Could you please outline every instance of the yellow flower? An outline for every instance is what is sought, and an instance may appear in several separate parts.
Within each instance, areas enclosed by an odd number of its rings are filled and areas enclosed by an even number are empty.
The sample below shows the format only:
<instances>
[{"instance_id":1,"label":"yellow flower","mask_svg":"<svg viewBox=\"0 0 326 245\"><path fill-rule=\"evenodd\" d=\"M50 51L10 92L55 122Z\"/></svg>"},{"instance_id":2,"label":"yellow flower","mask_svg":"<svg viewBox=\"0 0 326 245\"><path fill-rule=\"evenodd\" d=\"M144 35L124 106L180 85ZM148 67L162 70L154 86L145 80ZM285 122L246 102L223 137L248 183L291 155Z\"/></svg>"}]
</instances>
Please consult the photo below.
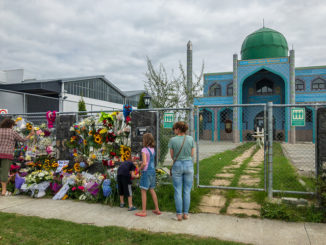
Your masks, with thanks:
<instances>
[{"instance_id":1,"label":"yellow flower","mask_svg":"<svg viewBox=\"0 0 326 245\"><path fill-rule=\"evenodd\" d=\"M117 111L115 113L114 111L111 115L111 116L115 116L120 112Z\"/></svg>"},{"instance_id":2,"label":"yellow flower","mask_svg":"<svg viewBox=\"0 0 326 245\"><path fill-rule=\"evenodd\" d=\"M79 134L81 133L80 130L76 130L76 133Z\"/></svg>"},{"instance_id":3,"label":"yellow flower","mask_svg":"<svg viewBox=\"0 0 326 245\"><path fill-rule=\"evenodd\" d=\"M76 157L79 155L77 153L73 153L73 156Z\"/></svg>"},{"instance_id":4,"label":"yellow flower","mask_svg":"<svg viewBox=\"0 0 326 245\"><path fill-rule=\"evenodd\" d=\"M22 120L22 118L20 117L16 117L18 118L14 121L17 122Z\"/></svg>"},{"instance_id":5,"label":"yellow flower","mask_svg":"<svg viewBox=\"0 0 326 245\"><path fill-rule=\"evenodd\" d=\"M83 142L84 145L87 145L87 140L84 139Z\"/></svg>"},{"instance_id":6,"label":"yellow flower","mask_svg":"<svg viewBox=\"0 0 326 245\"><path fill-rule=\"evenodd\" d=\"M106 130L108 129L105 128L101 129L99 133L102 134L104 134L108 131Z\"/></svg>"},{"instance_id":7,"label":"yellow flower","mask_svg":"<svg viewBox=\"0 0 326 245\"><path fill-rule=\"evenodd\" d=\"M91 158L94 159L96 159L96 155L94 154L92 154Z\"/></svg>"},{"instance_id":8,"label":"yellow flower","mask_svg":"<svg viewBox=\"0 0 326 245\"><path fill-rule=\"evenodd\" d=\"M52 163L52 168L54 168L58 167L58 163L57 162L53 162L55 163Z\"/></svg>"},{"instance_id":9,"label":"yellow flower","mask_svg":"<svg viewBox=\"0 0 326 245\"><path fill-rule=\"evenodd\" d=\"M95 134L94 137L94 141L98 144L102 144L102 139L100 135L99 134Z\"/></svg>"},{"instance_id":10,"label":"yellow flower","mask_svg":"<svg viewBox=\"0 0 326 245\"><path fill-rule=\"evenodd\" d=\"M68 197L67 193L62 199L62 200L66 200Z\"/></svg>"},{"instance_id":11,"label":"yellow flower","mask_svg":"<svg viewBox=\"0 0 326 245\"><path fill-rule=\"evenodd\" d=\"M26 126L27 130L32 130L33 128L33 126L29 123L27 123Z\"/></svg>"},{"instance_id":12,"label":"yellow flower","mask_svg":"<svg viewBox=\"0 0 326 245\"><path fill-rule=\"evenodd\" d=\"M80 164L79 163L75 163L74 165L74 169L76 172L80 172Z\"/></svg>"},{"instance_id":13,"label":"yellow flower","mask_svg":"<svg viewBox=\"0 0 326 245\"><path fill-rule=\"evenodd\" d=\"M89 134L90 137L93 133L93 131L91 129L88 134Z\"/></svg>"}]
</instances>

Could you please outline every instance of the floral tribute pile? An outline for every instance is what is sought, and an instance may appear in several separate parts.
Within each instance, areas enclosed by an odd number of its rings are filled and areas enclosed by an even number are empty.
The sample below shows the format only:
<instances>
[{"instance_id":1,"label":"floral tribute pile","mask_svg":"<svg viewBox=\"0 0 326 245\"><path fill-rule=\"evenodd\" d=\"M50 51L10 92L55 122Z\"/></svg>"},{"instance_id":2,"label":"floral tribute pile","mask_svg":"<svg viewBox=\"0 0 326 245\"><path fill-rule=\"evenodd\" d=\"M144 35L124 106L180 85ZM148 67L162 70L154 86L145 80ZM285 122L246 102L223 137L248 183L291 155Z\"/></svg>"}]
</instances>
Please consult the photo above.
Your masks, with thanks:
<instances>
[{"instance_id":1,"label":"floral tribute pile","mask_svg":"<svg viewBox=\"0 0 326 245\"><path fill-rule=\"evenodd\" d=\"M66 147L68 147L73 160L68 161L65 159L56 159L55 129L53 129L53 123L44 124L37 126L31 122L27 122L21 117L17 117L16 122L17 126L15 128L20 134L28 135L34 127L35 134L27 143L17 145L15 152L15 159L10 171L11 179L15 194L24 193L35 197L52 196L56 200L73 199L97 201L113 202L113 198L117 198L116 178L117 168L121 162L130 159L135 162L139 161L138 155L132 156L130 145L131 118L130 114L132 110L131 106L125 105L122 112L107 113L103 112L98 115L85 118L81 121L73 125L70 129L71 136L66 142ZM94 165L101 165L103 171L90 173L89 170ZM166 175L165 171L159 170L157 172L161 177ZM112 197L114 192L116 197Z\"/></svg>"}]
</instances>

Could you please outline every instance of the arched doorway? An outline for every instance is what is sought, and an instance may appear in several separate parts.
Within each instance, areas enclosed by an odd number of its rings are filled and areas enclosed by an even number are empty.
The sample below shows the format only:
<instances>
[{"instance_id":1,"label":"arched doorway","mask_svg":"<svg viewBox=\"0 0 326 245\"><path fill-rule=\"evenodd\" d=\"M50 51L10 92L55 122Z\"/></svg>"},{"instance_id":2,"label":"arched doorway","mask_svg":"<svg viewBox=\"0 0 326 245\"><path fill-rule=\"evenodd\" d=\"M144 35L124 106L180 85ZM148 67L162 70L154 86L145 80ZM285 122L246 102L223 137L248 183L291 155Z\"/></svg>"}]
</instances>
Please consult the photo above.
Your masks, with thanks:
<instances>
[{"instance_id":1,"label":"arched doorway","mask_svg":"<svg viewBox=\"0 0 326 245\"><path fill-rule=\"evenodd\" d=\"M272 102L275 104L284 104L287 99L287 90L285 86L285 82L282 77L266 69L261 69L244 80L241 89L241 104L255 104L260 103L264 104L268 102ZM241 113L238 114L243 116L240 119L243 124L246 124L246 128L243 128L244 131L242 135L243 140L246 140L248 133L254 132L258 127L262 130L264 123L264 112L261 111L261 108L255 107L250 107L241 109ZM279 140L284 140L286 132L285 119L285 108L273 108L273 123L274 139L278 134L281 139Z\"/></svg>"}]
</instances>

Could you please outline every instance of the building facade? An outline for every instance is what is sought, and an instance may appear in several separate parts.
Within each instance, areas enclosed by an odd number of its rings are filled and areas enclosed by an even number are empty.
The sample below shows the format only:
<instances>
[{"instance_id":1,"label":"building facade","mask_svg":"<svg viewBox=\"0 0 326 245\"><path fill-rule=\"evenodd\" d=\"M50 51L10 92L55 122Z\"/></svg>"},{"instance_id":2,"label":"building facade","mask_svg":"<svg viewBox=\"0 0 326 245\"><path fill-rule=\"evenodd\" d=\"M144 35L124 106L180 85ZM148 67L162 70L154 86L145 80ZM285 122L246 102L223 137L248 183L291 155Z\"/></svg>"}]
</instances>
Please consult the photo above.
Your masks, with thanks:
<instances>
[{"instance_id":1,"label":"building facade","mask_svg":"<svg viewBox=\"0 0 326 245\"><path fill-rule=\"evenodd\" d=\"M137 107L138 100L136 104L135 98L139 97L143 91L130 91L126 94L103 76L89 76L87 77L81 77L39 80L16 80L12 81L4 80L0 86L0 94L3 95L0 99L0 104L1 108L9 108L9 113L19 113L42 112L52 110L67 112L73 112L78 111L78 103L82 97L85 102L87 111L114 110L121 110L124 104L129 103L134 107ZM12 106L18 100L23 102L21 108L17 108ZM17 96L20 98L17 100Z\"/></svg>"},{"instance_id":2,"label":"building facade","mask_svg":"<svg viewBox=\"0 0 326 245\"><path fill-rule=\"evenodd\" d=\"M289 51L287 41L282 34L269 28L264 27L247 36L243 42L241 49L241 60L237 54L233 55L233 72L210 73L204 74L204 89L203 96L195 99L195 105L208 105L201 112L201 121L203 138L215 141L224 140L232 140L236 142L248 140L257 127L262 129L264 121L264 113L261 107L230 107L226 105L252 104L272 102L276 104L309 104L326 102L326 66L312 67L295 67L295 53L293 49ZM304 127L297 127L294 131L290 126L290 108L280 107L273 109L273 129L276 140L288 141L314 141L314 108L309 106L304 109L306 113L306 123ZM232 123L233 130L227 130L226 123ZM209 106L218 104L226 107L214 108Z\"/></svg>"}]
</instances>

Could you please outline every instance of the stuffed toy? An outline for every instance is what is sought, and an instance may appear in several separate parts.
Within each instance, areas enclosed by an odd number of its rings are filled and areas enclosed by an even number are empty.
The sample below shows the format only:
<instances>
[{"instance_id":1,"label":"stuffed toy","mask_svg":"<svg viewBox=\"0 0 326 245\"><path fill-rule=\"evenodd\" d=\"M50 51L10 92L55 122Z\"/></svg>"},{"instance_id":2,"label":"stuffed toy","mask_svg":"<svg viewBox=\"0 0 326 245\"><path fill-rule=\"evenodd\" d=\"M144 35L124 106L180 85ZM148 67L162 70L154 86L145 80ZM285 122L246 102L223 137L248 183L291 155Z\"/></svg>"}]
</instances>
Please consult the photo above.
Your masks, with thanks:
<instances>
[{"instance_id":1,"label":"stuffed toy","mask_svg":"<svg viewBox=\"0 0 326 245\"><path fill-rule=\"evenodd\" d=\"M55 122L56 116L56 111L50 112L52 111L48 111L46 114L46 116L48 123L48 127L49 129L53 128L53 123Z\"/></svg>"}]
</instances>

